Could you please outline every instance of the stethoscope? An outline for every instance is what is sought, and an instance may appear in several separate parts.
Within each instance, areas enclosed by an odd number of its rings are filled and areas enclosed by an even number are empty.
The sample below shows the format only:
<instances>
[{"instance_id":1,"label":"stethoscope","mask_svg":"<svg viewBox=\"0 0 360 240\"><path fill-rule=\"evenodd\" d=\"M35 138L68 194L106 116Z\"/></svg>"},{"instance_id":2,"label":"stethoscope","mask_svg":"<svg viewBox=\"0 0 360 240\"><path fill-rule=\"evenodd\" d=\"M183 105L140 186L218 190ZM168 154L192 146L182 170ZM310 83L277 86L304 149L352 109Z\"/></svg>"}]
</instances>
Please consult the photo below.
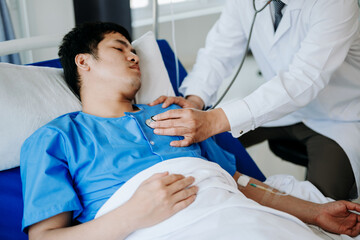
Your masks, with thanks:
<instances>
[{"instance_id":1,"label":"stethoscope","mask_svg":"<svg viewBox=\"0 0 360 240\"><path fill-rule=\"evenodd\" d=\"M150 117L150 118L145 121L145 124L149 127L151 128L150 124L153 122L157 121L153 119L153 116Z\"/></svg>"},{"instance_id":2,"label":"stethoscope","mask_svg":"<svg viewBox=\"0 0 360 240\"><path fill-rule=\"evenodd\" d=\"M264 10L273 0L269 0L261 9L257 10L255 3L255 0L253 0L253 8L255 12L253 18L250 30L249 35L246 46L246 51L245 49L244 55L238 68L233 78L224 92L218 100L213 106L209 108L209 110L214 109L223 99L228 92L231 87L235 81L237 77L243 66L246 56L246 54L249 50L249 46L253 30L253 29L257 14Z\"/></svg>"},{"instance_id":3,"label":"stethoscope","mask_svg":"<svg viewBox=\"0 0 360 240\"><path fill-rule=\"evenodd\" d=\"M240 64L233 78L224 92L215 104L207 110L209 110L214 109L223 99L228 92L231 87L235 81L237 77L243 66L246 56L246 54L249 50L249 46L253 30L253 29L257 14L264 10L273 0L268 0L266 4L260 9L259 10L257 9L255 4L255 0L253 0L253 8L255 12L253 18L250 30L249 35L246 46L245 52ZM155 121L151 116L151 118L146 120L145 122L150 128L150 123Z\"/></svg>"}]
</instances>

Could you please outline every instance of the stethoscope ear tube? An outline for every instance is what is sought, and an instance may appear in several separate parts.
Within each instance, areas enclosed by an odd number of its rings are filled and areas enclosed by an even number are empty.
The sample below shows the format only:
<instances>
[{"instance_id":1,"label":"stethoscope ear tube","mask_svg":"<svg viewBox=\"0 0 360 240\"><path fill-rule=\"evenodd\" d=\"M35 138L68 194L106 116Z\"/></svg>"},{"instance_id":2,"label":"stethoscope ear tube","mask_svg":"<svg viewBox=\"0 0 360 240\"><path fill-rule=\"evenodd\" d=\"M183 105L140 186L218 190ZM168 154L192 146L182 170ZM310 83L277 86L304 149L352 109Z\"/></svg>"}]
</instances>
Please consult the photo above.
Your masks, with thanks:
<instances>
[{"instance_id":1,"label":"stethoscope ear tube","mask_svg":"<svg viewBox=\"0 0 360 240\"><path fill-rule=\"evenodd\" d=\"M242 68L245 61L246 55L249 50L249 46L256 18L257 14L264 10L273 0L269 0L261 9L257 10L255 3L255 0L253 0L253 7L255 12L253 18L250 30L249 35L243 57L237 70L233 78L227 87L224 92L213 106L209 108L209 110L213 109L218 106L218 105L223 99L228 92L231 87L235 81Z\"/></svg>"}]
</instances>

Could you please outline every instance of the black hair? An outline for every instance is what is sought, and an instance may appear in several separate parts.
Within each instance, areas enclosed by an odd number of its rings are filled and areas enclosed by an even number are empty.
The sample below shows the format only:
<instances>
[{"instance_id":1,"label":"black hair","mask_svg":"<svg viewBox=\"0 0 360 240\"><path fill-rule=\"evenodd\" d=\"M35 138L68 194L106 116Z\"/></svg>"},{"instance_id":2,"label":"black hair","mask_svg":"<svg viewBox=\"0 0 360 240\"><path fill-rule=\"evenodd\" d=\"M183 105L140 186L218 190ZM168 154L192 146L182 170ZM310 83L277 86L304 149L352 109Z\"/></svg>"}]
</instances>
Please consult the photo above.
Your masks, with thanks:
<instances>
[{"instance_id":1,"label":"black hair","mask_svg":"<svg viewBox=\"0 0 360 240\"><path fill-rule=\"evenodd\" d=\"M119 33L125 37L131 43L131 38L127 30L123 27L117 24L108 22L93 22L91 23L86 23L73 28L70 32L65 35L59 48L58 54L64 71L65 80L67 84L76 96L80 99L80 77L78 73L77 66L75 63L75 59L76 55L83 53L87 53L92 55L96 60L98 56L97 54L97 50L98 45L104 38L106 34L113 33Z\"/></svg>"}]
</instances>

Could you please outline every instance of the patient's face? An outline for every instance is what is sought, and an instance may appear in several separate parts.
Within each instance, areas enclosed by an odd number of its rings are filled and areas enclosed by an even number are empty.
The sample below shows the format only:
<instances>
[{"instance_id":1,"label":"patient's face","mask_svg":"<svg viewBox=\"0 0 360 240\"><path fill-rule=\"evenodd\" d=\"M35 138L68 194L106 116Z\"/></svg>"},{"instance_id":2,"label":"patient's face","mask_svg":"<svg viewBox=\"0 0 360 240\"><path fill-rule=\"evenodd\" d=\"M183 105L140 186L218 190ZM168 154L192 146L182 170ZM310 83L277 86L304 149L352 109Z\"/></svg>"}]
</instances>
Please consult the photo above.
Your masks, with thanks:
<instances>
[{"instance_id":1,"label":"patient's face","mask_svg":"<svg viewBox=\"0 0 360 240\"><path fill-rule=\"evenodd\" d=\"M120 92L126 98L133 99L141 85L140 78L141 74L139 66L139 59L130 43L124 36L119 33L110 33L105 35L105 37L98 45L98 58L92 60L92 73L95 74L95 79L102 88L109 93L112 91Z\"/></svg>"}]
</instances>

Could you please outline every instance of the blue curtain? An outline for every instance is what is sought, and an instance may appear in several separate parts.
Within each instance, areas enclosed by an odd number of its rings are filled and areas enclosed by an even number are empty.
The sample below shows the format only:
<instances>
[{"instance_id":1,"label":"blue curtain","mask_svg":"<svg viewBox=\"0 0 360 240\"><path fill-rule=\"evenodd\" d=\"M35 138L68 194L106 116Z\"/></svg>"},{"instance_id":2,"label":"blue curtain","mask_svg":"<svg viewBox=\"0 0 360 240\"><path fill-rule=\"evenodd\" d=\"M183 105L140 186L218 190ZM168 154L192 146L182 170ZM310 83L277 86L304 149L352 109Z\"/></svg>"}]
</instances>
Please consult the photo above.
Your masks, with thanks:
<instances>
[{"instance_id":1,"label":"blue curtain","mask_svg":"<svg viewBox=\"0 0 360 240\"><path fill-rule=\"evenodd\" d=\"M7 5L6 0L0 0L0 42L3 41L15 39L15 36L11 20L9 11ZM19 54L10 54L12 55L0 56L0 62L7 62L17 64L21 64Z\"/></svg>"}]
</instances>

